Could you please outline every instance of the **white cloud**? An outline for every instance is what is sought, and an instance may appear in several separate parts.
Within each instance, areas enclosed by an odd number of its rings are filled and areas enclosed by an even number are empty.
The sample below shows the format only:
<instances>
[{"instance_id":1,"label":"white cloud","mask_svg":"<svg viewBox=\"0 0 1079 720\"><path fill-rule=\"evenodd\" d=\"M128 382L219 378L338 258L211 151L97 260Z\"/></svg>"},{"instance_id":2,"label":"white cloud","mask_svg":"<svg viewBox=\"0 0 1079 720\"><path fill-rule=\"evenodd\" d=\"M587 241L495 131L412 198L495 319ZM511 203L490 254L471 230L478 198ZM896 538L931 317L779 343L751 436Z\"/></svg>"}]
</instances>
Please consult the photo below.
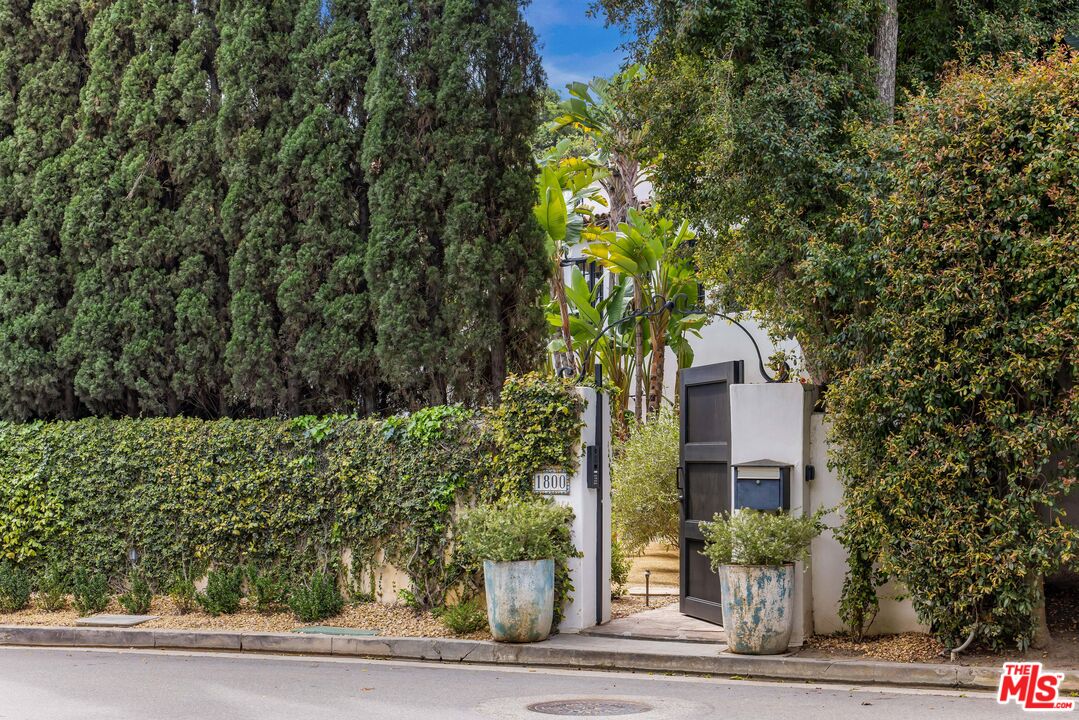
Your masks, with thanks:
<instances>
[{"instance_id":1,"label":"white cloud","mask_svg":"<svg viewBox=\"0 0 1079 720\"><path fill-rule=\"evenodd\" d=\"M568 23L573 19L567 10L565 3L558 0L533 0L526 8L525 14L527 21L539 32Z\"/></svg>"},{"instance_id":2,"label":"white cloud","mask_svg":"<svg viewBox=\"0 0 1079 720\"><path fill-rule=\"evenodd\" d=\"M618 52L603 52L591 55L581 54L550 56L544 58L543 65L548 77L548 85L564 95L566 84L575 81L588 82L595 76L609 77L619 71L624 63L623 57Z\"/></svg>"}]
</instances>

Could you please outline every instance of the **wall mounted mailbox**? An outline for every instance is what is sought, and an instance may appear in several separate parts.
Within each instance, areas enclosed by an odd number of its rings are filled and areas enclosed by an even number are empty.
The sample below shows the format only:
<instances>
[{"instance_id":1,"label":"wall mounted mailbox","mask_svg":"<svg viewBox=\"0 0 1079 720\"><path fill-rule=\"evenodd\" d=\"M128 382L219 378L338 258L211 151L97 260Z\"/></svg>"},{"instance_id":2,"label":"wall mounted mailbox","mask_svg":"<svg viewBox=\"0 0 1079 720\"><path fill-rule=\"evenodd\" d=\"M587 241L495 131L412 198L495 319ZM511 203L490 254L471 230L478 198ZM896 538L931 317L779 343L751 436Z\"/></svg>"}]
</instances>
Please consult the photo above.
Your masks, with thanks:
<instances>
[{"instance_id":1,"label":"wall mounted mailbox","mask_svg":"<svg viewBox=\"0 0 1079 720\"><path fill-rule=\"evenodd\" d=\"M733 506L735 510L746 508L764 512L790 511L790 484L791 466L770 460L758 460L734 466L734 497Z\"/></svg>"}]
</instances>

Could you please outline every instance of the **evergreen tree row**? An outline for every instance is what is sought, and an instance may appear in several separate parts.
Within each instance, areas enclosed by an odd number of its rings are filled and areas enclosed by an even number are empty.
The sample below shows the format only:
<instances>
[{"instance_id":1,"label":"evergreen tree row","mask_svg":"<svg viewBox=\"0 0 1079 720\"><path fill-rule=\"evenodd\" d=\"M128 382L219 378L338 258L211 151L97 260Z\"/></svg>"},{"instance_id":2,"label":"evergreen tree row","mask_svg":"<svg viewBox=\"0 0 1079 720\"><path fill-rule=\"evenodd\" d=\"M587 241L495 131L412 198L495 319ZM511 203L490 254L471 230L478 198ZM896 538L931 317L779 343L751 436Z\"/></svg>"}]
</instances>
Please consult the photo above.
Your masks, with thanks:
<instances>
[{"instance_id":1,"label":"evergreen tree row","mask_svg":"<svg viewBox=\"0 0 1079 720\"><path fill-rule=\"evenodd\" d=\"M488 400L508 373L536 359L542 330L537 302L545 277L541 236L531 215L533 168L529 150L544 85L533 38L516 0L3 0L0 4L0 417L17 420L102 415L255 416L376 410L434 402Z\"/></svg>"}]
</instances>

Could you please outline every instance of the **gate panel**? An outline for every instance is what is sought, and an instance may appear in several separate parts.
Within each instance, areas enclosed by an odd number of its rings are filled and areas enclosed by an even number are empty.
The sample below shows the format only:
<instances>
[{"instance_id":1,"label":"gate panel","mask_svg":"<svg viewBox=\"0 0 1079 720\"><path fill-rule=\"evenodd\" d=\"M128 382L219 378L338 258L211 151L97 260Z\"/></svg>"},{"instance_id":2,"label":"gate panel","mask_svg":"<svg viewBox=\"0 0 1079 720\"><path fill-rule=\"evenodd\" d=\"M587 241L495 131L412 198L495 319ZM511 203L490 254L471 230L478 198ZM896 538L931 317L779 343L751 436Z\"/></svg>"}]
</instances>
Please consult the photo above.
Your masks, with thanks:
<instances>
[{"instance_id":1,"label":"gate panel","mask_svg":"<svg viewBox=\"0 0 1079 720\"><path fill-rule=\"evenodd\" d=\"M721 625L720 586L718 575L710 569L707 559L700 554L704 546L699 522L711 520L715 514L730 512L730 445L731 431L729 385L743 382L743 367L742 360L681 370L681 409L679 483L681 506L680 549L680 610L684 614Z\"/></svg>"}]
</instances>

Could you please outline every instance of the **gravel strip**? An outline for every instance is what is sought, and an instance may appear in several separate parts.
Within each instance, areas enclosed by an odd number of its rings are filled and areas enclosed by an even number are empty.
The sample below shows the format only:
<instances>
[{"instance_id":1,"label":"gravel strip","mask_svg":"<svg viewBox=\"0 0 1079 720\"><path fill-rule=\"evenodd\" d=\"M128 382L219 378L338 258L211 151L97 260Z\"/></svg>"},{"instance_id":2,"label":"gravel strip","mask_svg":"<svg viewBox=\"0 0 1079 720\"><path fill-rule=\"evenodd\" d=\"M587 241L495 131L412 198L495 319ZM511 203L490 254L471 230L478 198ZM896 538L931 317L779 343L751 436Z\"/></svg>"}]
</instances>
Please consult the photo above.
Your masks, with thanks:
<instances>
[{"instance_id":1,"label":"gravel strip","mask_svg":"<svg viewBox=\"0 0 1079 720\"><path fill-rule=\"evenodd\" d=\"M139 625L139 629L214 630L253 632L288 632L304 626L321 625L378 631L382 636L403 637L462 638L480 640L492 639L487 629L458 637L430 612L416 612L404 606L373 603L347 605L340 615L315 623L301 623L286 608L279 612L260 614L248 609L245 601L241 611L232 615L211 616L199 610L181 616L170 598L159 595L153 599L150 613L161 618ZM80 616L74 609L48 613L35 606L16 613L0 614L0 625L73 627ZM653 598L651 608L646 608L642 597L622 597L612 600L612 618L619 618L676 601L678 598ZM125 612L114 598L105 612L120 613Z\"/></svg>"}]
</instances>

